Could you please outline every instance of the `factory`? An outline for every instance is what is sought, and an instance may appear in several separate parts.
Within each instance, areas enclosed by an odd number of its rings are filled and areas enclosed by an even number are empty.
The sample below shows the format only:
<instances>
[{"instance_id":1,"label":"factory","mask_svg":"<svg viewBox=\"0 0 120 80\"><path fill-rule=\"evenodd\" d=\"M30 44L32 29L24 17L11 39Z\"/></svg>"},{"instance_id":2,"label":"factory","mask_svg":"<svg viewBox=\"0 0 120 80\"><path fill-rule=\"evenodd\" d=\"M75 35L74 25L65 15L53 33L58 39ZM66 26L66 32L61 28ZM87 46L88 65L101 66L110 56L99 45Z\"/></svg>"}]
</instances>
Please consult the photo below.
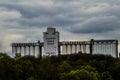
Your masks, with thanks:
<instances>
[{"instance_id":1,"label":"factory","mask_svg":"<svg viewBox=\"0 0 120 80\"><path fill-rule=\"evenodd\" d=\"M14 55L19 54L22 56L37 56L41 57L46 56L56 56L68 54L80 53L91 54L101 54L110 55L114 57L119 57L118 52L118 40L96 40L92 39L88 41L64 41L60 42L60 38L59 34L60 34L58 30L55 29L57 28L53 28L49 27L46 32L43 32L43 42L40 42L38 39L38 42L28 43L12 43L12 56L16 56Z\"/></svg>"}]
</instances>

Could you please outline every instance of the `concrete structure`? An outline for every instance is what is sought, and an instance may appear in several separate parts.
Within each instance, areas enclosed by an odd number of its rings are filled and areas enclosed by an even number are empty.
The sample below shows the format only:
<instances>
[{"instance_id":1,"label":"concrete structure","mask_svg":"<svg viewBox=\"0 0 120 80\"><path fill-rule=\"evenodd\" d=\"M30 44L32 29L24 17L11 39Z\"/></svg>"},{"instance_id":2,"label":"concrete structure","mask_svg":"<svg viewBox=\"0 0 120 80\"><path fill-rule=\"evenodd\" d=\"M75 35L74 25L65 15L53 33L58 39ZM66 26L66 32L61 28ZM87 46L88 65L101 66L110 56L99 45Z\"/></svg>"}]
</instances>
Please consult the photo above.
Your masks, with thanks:
<instances>
[{"instance_id":1,"label":"concrete structure","mask_svg":"<svg viewBox=\"0 0 120 80\"><path fill-rule=\"evenodd\" d=\"M46 56L51 56L56 55L60 56L58 55L68 54L81 53L79 52L90 54L103 54L110 55L114 57L119 57L118 52L118 40L96 40L92 39L89 41L67 41L59 42L59 32L54 28L47 28L47 31L45 32L43 32L44 37L42 38L44 38L44 42L37 41L39 42L35 43L12 43L12 52L14 57L16 55L14 54L19 54L24 56L27 55L32 56L30 55L35 56L37 53L38 55L36 56L41 56L39 57ZM44 53L42 53L42 49L44 49Z\"/></svg>"},{"instance_id":2,"label":"concrete structure","mask_svg":"<svg viewBox=\"0 0 120 80\"><path fill-rule=\"evenodd\" d=\"M43 42L42 44L39 40L37 43L12 43L12 56L16 56L14 55L19 54L22 56L36 56L42 57L42 52ZM36 55L36 54L37 54L38 55Z\"/></svg>"},{"instance_id":3,"label":"concrete structure","mask_svg":"<svg viewBox=\"0 0 120 80\"><path fill-rule=\"evenodd\" d=\"M63 47L62 48L63 54L69 54L80 53L95 54L101 54L110 55L114 57L119 57L118 52L118 40L96 40L92 39L89 41L65 41L61 43Z\"/></svg>"},{"instance_id":4,"label":"concrete structure","mask_svg":"<svg viewBox=\"0 0 120 80\"><path fill-rule=\"evenodd\" d=\"M43 32L44 40L44 55L47 56L58 55L59 51L59 46L58 48L59 42L59 32L55 30L57 29L54 28L47 28L47 32Z\"/></svg>"}]
</instances>

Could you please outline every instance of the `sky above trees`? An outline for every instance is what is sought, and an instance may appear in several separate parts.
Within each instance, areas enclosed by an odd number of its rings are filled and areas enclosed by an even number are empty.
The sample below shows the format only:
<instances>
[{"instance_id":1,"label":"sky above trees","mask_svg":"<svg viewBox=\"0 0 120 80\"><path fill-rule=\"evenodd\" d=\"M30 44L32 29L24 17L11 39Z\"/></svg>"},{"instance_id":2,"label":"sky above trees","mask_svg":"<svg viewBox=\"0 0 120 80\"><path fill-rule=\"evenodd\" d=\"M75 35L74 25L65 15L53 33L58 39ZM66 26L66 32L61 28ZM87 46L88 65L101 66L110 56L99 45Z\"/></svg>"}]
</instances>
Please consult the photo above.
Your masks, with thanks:
<instances>
[{"instance_id":1,"label":"sky above trees","mask_svg":"<svg viewBox=\"0 0 120 80\"><path fill-rule=\"evenodd\" d=\"M6 52L10 52L11 50L10 44L13 42L37 42L38 40L43 41L43 32L45 32L47 27L56 27L57 29L60 33L60 41L73 40L89 40L93 38L96 39L120 39L119 34L120 36L120 0L0 0L0 51Z\"/></svg>"}]
</instances>

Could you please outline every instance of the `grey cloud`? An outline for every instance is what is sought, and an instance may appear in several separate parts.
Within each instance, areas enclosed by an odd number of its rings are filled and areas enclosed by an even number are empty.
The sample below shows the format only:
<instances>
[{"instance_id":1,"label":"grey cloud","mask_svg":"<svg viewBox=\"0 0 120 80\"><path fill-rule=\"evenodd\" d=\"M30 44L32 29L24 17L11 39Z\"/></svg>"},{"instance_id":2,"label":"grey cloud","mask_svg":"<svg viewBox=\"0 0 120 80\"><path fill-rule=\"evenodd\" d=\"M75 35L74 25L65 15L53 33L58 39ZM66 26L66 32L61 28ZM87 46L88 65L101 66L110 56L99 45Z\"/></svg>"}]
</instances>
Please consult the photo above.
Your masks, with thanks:
<instances>
[{"instance_id":1,"label":"grey cloud","mask_svg":"<svg viewBox=\"0 0 120 80\"><path fill-rule=\"evenodd\" d=\"M58 16L60 12L62 15L62 12L65 10L62 11L55 9L55 12L54 9L50 11L51 10L47 10L43 8L45 7L41 8L43 7L39 8L33 8L35 7L31 8L22 6L19 6L15 5L17 6L13 5L15 6L11 5L0 5L6 7L9 9L17 10L18 11L22 14L23 18L19 20L21 24L22 23L24 25L28 25L32 26L35 25L39 25L44 24L42 25L51 24L68 24L72 22L73 21L68 20L70 19L62 18ZM39 19L34 21L35 17L37 19ZM45 20L47 19L50 21ZM44 21L46 22L43 22Z\"/></svg>"},{"instance_id":2,"label":"grey cloud","mask_svg":"<svg viewBox=\"0 0 120 80\"><path fill-rule=\"evenodd\" d=\"M112 31L113 29L113 31L119 29L120 29L120 25L119 27L120 22L119 18L118 18L114 16L108 16L104 17L105 16L101 17L98 17L89 19L82 23L78 25L76 25L78 26L73 28L75 29L70 30L76 33L100 33L108 31Z\"/></svg>"},{"instance_id":3,"label":"grey cloud","mask_svg":"<svg viewBox=\"0 0 120 80\"><path fill-rule=\"evenodd\" d=\"M88 20L90 18L97 16L104 16L111 15L119 17L119 9L120 7L117 2L113 2L113 0L108 1L108 0L101 1L97 0L94 0L89 3L88 2L90 1L86 0L80 0L82 1L74 0L69 0L71 1L65 0L61 0L57 1L53 0L48 0L50 1L54 4L46 6L36 5L33 3L33 5L26 5L21 1L20 3L14 2L12 4L8 2L9 3L4 3L0 4L3 7L7 7L8 9L12 9L20 12L22 16L23 17L19 19L18 22L21 26L37 26L53 24L60 25L66 25L66 27L69 27L70 25L75 27L76 30L73 29L72 32L79 32L80 29L80 32L87 33L88 30L88 33L92 32L102 32L108 30L113 30L113 28L112 27L104 28L100 27L102 26L106 26L104 27L110 26L108 25L112 23L111 22L101 22L99 19L99 21L95 23L94 22L86 23L85 25L86 20ZM77 27L82 27L82 29L80 28L78 28L75 26L81 24L83 24ZM35 2L40 2L36 0L37 1L31 1L30 3ZM115 22L113 22L113 27L114 25L116 26ZM28 2L27 0L24 2ZM97 31L97 29L101 29L99 30ZM94 10L96 11L91 11ZM98 28L95 27L97 26ZM10 0L12 1L14 0ZM43 0L39 0L41 1ZM15 4L16 3L18 4ZM118 20L119 22L119 19Z\"/></svg>"},{"instance_id":4,"label":"grey cloud","mask_svg":"<svg viewBox=\"0 0 120 80\"><path fill-rule=\"evenodd\" d=\"M69 37L69 39L72 39L78 38L77 36L81 35L80 39L85 38L106 38L106 36L111 35L109 38L112 37L112 38L117 37L119 38L120 33L118 33L120 30L120 5L120 0L115 0L117 1L111 0L91 0L93 1L85 0L1 0L0 3L0 8L6 8L0 10L0 15L2 11L5 10L7 14L6 15L5 19L1 18L0 19L0 32L7 32L4 34L0 34L0 36L5 36L5 38L0 40L0 44L2 49L8 46L8 44L10 44L11 43L6 41L9 40L11 40L11 42L18 41L21 39L28 41L33 40L31 41L38 40L42 40L42 32L45 31L48 26L53 26L58 28L62 32L61 34L66 36L61 36L61 37L64 41L64 37ZM11 36L15 39L7 38L7 36ZM14 14L10 14L8 13L12 11ZM74 37L74 38L71 37L71 35ZM15 15L15 13L16 14L16 18ZM15 17L13 18L10 17Z\"/></svg>"},{"instance_id":5,"label":"grey cloud","mask_svg":"<svg viewBox=\"0 0 120 80\"><path fill-rule=\"evenodd\" d=\"M27 18L38 17L40 15L39 10L35 9L35 11L33 7L33 9L29 9L29 7L22 6L18 5L4 4L0 4L0 6L10 9L19 11L22 15L23 17ZM42 10L41 11L42 13Z\"/></svg>"}]
</instances>

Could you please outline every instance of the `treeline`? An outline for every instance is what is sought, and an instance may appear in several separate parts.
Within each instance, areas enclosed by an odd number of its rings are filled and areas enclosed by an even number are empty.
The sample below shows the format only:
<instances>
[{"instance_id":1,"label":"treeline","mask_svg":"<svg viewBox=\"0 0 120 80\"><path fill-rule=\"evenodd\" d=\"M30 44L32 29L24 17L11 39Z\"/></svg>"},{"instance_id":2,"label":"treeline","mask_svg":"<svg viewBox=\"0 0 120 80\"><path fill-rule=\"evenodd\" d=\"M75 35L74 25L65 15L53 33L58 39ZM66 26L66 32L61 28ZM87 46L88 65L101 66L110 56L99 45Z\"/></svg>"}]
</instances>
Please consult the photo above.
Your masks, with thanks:
<instances>
[{"instance_id":1,"label":"treeline","mask_svg":"<svg viewBox=\"0 0 120 80\"><path fill-rule=\"evenodd\" d=\"M106 55L98 55L80 54L62 55L57 57L55 56L43 58L44 59L39 58L35 58L31 56L26 56L19 58L12 58L3 53L0 53L0 80L120 80L120 58L114 58L110 56Z\"/></svg>"}]
</instances>

